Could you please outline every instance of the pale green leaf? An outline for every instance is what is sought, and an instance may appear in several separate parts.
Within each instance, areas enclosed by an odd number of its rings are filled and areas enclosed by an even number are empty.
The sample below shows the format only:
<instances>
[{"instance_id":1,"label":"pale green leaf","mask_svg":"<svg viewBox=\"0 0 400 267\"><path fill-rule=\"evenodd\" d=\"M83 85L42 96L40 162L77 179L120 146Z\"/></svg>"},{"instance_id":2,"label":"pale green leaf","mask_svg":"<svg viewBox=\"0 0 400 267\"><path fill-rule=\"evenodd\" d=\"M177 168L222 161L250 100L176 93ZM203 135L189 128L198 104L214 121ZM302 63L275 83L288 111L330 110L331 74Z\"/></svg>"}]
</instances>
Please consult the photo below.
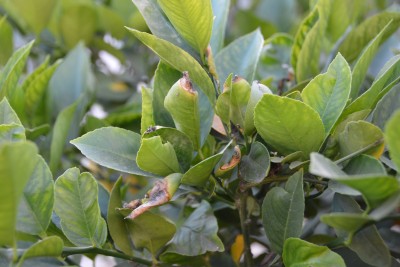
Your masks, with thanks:
<instances>
[{"instance_id":1,"label":"pale green leaf","mask_svg":"<svg viewBox=\"0 0 400 267\"><path fill-rule=\"evenodd\" d=\"M277 187L272 188L265 196L262 207L262 215L263 225L266 232L267 236L271 243L271 248L276 252L280 254L282 253L285 240L291 237L299 237L302 231L302 225L304 217L304 211L305 207L303 185L303 171L301 170L290 177L286 183L285 188Z\"/></svg>"},{"instance_id":2,"label":"pale green leaf","mask_svg":"<svg viewBox=\"0 0 400 267\"><path fill-rule=\"evenodd\" d=\"M169 241L172 239L176 231L176 228L173 222L170 221L164 217L153 213L148 211L135 218L134 220L128 220L128 226L131 233L131 237L136 248L145 248L151 252L155 256L160 249Z\"/></svg>"},{"instance_id":3,"label":"pale green leaf","mask_svg":"<svg viewBox=\"0 0 400 267\"><path fill-rule=\"evenodd\" d=\"M212 11L211 0L157 0L160 6L174 27L179 33L191 46L197 50L202 59L209 44L211 36L213 21L213 15Z\"/></svg>"},{"instance_id":4,"label":"pale green leaf","mask_svg":"<svg viewBox=\"0 0 400 267\"><path fill-rule=\"evenodd\" d=\"M383 129L386 123L394 112L398 109L400 109L400 85L397 85L391 89L377 104L372 116L372 123L377 126Z\"/></svg>"},{"instance_id":5,"label":"pale green leaf","mask_svg":"<svg viewBox=\"0 0 400 267\"><path fill-rule=\"evenodd\" d=\"M241 77L248 81L252 81L254 78L256 67L258 63L261 52L263 45L264 39L259 29L254 31L237 39L224 48L217 54L215 56L215 63L220 81L225 81L229 74L232 73Z\"/></svg>"},{"instance_id":6,"label":"pale green leaf","mask_svg":"<svg viewBox=\"0 0 400 267\"><path fill-rule=\"evenodd\" d=\"M41 156L37 156L37 161L34 169L25 188L18 210L18 216L17 229L22 232L30 234L44 236L48 227L49 226L52 214L54 201L54 184L52 175L50 170L43 158Z\"/></svg>"},{"instance_id":7,"label":"pale green leaf","mask_svg":"<svg viewBox=\"0 0 400 267\"><path fill-rule=\"evenodd\" d=\"M22 255L18 266L22 266L22 264L26 259L38 257L60 257L61 255L64 244L61 238L57 236L50 236L50 237L43 238L45 239L39 241L28 248Z\"/></svg>"},{"instance_id":8,"label":"pale green leaf","mask_svg":"<svg viewBox=\"0 0 400 267\"><path fill-rule=\"evenodd\" d=\"M363 214L340 212L332 212L330 213L321 215L320 220L324 223L336 229L348 232L353 233L359 229L364 225L372 221L372 218L367 215Z\"/></svg>"},{"instance_id":9,"label":"pale green leaf","mask_svg":"<svg viewBox=\"0 0 400 267\"><path fill-rule=\"evenodd\" d=\"M323 124L317 112L307 105L299 101L274 95L265 94L256 106L254 120L257 131L265 141L280 153L285 155L301 150L308 159L309 152L318 151L324 139L325 133Z\"/></svg>"},{"instance_id":10,"label":"pale green leaf","mask_svg":"<svg viewBox=\"0 0 400 267\"><path fill-rule=\"evenodd\" d=\"M105 243L107 236L107 227L105 221L101 216L98 201L98 187L95 178L89 173L80 173L78 168L70 168L55 181L55 204L54 209L61 220L61 225L63 232L71 242L78 246L93 246L100 247Z\"/></svg>"},{"instance_id":11,"label":"pale green leaf","mask_svg":"<svg viewBox=\"0 0 400 267\"><path fill-rule=\"evenodd\" d=\"M0 52L0 65L3 66L7 63L7 61L11 56L13 52L13 30L12 26L8 23L7 18L8 17L4 17L0 18L0 47L2 48Z\"/></svg>"},{"instance_id":12,"label":"pale green leaf","mask_svg":"<svg viewBox=\"0 0 400 267\"><path fill-rule=\"evenodd\" d=\"M351 85L351 71L345 59L340 54L339 53L329 66L327 72L319 75L312 80L310 82L302 91L301 96L305 103L307 104L317 111L321 118L324 125L326 135L329 135L336 122L339 118L346 105L349 96Z\"/></svg>"},{"instance_id":13,"label":"pale green leaf","mask_svg":"<svg viewBox=\"0 0 400 267\"><path fill-rule=\"evenodd\" d=\"M0 213L2 218L0 221L0 245L15 245L15 231L17 220L18 207L23 193L24 188L35 166L37 159L37 148L33 143L27 142L18 142L14 143L7 143L0 145Z\"/></svg>"},{"instance_id":14,"label":"pale green leaf","mask_svg":"<svg viewBox=\"0 0 400 267\"><path fill-rule=\"evenodd\" d=\"M194 83L196 83L208 98L211 104L215 104L215 92L213 84L209 76L197 61L186 52L180 48L169 42L165 40L156 37L156 36L129 28L128 30L137 38L156 53L163 61L176 69L181 72L188 71L191 78Z\"/></svg>"},{"instance_id":15,"label":"pale green leaf","mask_svg":"<svg viewBox=\"0 0 400 267\"><path fill-rule=\"evenodd\" d=\"M153 90L149 88L143 87L141 88L142 96L142 110L141 115L142 113L141 122L141 129L140 133L143 134L150 126L154 126L153 111L153 104L152 106L153 98Z\"/></svg>"},{"instance_id":16,"label":"pale green leaf","mask_svg":"<svg viewBox=\"0 0 400 267\"><path fill-rule=\"evenodd\" d=\"M214 55L218 53L223 47L226 28L227 23L230 4L230 0L211 0L213 14L214 18L210 43L211 49Z\"/></svg>"},{"instance_id":17,"label":"pale green leaf","mask_svg":"<svg viewBox=\"0 0 400 267\"><path fill-rule=\"evenodd\" d=\"M336 253L332 251L327 247L323 246L319 246L302 240L297 238L288 238L285 243L282 257L284 263L286 267L325 267L329 266L340 267L346 267L346 266L342 258Z\"/></svg>"},{"instance_id":18,"label":"pale green leaf","mask_svg":"<svg viewBox=\"0 0 400 267\"><path fill-rule=\"evenodd\" d=\"M150 174L141 170L136 163L136 158L140 145L140 135L131 131L115 127L106 127L97 129L71 141L71 143L77 147L86 157L103 166L120 171L140 175L149 176Z\"/></svg>"},{"instance_id":19,"label":"pale green leaf","mask_svg":"<svg viewBox=\"0 0 400 267\"><path fill-rule=\"evenodd\" d=\"M141 141L141 145L137 154L137 158L136 158L138 166L143 170L162 176L166 176L170 174L180 172L180 167L173 147L171 143L167 142L163 144L161 137L157 136L153 136L155 137L143 138Z\"/></svg>"},{"instance_id":20,"label":"pale green leaf","mask_svg":"<svg viewBox=\"0 0 400 267\"><path fill-rule=\"evenodd\" d=\"M400 133L400 110L397 110L389 120L386 125L385 128L385 137L392 161L394 162L398 169L400 169L400 137L399 139Z\"/></svg>"}]
</instances>

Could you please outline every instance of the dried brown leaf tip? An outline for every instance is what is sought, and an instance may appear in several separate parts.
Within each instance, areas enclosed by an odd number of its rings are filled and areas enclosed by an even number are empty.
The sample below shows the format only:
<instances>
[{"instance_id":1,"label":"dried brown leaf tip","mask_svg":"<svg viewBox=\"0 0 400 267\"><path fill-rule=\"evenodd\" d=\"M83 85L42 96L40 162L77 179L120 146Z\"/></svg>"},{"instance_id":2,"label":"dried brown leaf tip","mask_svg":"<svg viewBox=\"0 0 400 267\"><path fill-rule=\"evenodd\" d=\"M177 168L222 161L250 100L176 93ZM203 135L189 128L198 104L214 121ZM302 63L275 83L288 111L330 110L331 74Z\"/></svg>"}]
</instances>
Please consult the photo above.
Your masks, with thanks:
<instances>
[{"instance_id":1,"label":"dried brown leaf tip","mask_svg":"<svg viewBox=\"0 0 400 267\"><path fill-rule=\"evenodd\" d=\"M189 74L186 70L184 73L183 71L183 76L179 81L181 87L190 93L194 94L195 92L193 85L189 76Z\"/></svg>"},{"instance_id":2,"label":"dried brown leaf tip","mask_svg":"<svg viewBox=\"0 0 400 267\"><path fill-rule=\"evenodd\" d=\"M229 162L224 164L218 168L215 173L218 176L222 176L224 175L235 168L239 163L241 159L241 151L238 145L237 144L234 148L234 152Z\"/></svg>"},{"instance_id":3,"label":"dried brown leaf tip","mask_svg":"<svg viewBox=\"0 0 400 267\"><path fill-rule=\"evenodd\" d=\"M174 195L176 191L179 186L182 174L172 174L157 182L156 182L151 190L147 193L143 199L138 200L134 200L129 203L124 205L124 208L132 209L132 212L124 219L133 219L145 212L153 207L159 206L164 204L171 200L172 196Z\"/></svg>"}]
</instances>

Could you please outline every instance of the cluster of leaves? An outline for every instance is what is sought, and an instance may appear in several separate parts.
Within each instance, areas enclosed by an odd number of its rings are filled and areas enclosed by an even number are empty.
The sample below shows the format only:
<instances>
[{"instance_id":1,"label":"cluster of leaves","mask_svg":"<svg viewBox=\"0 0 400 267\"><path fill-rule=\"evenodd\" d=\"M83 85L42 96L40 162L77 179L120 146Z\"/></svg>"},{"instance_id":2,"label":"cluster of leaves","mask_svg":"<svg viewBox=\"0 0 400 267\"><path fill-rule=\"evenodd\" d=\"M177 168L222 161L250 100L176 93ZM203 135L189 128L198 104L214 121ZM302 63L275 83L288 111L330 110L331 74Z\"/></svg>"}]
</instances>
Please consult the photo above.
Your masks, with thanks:
<instances>
[{"instance_id":1,"label":"cluster of leaves","mask_svg":"<svg viewBox=\"0 0 400 267\"><path fill-rule=\"evenodd\" d=\"M270 27L254 30L224 46L230 1L133 0L137 12L129 15L115 6L118 1L95 4L90 1L56 1L43 6L3 0L1 5L21 30L31 30L40 40L52 35L52 59L48 58L19 84L34 42L29 43L11 54L0 74L0 183L0 265L39 266L73 265L76 254L114 256L119 266L141 265L226 266L398 266L399 249L397 227L400 202L400 184L398 176L400 165L400 55L385 56L381 47L389 45L400 24L400 14L396 5L368 17L369 1L323 0L310 2L310 11L300 24L295 35L277 33L264 40ZM141 87L141 100L135 96L123 107L110 112L104 120L85 114L94 99L94 80L100 80L101 74L91 72L91 61L82 39L95 55L100 49L124 57L119 51L104 44L104 34L109 33L117 38L124 38L128 32L154 52L160 59L151 82ZM0 22L0 34L8 35L8 22L4 17ZM121 126L140 117L140 125L126 129ZM254 8L269 3L273 9L278 7L277 1L255 2ZM287 18L280 26L287 31L294 22ZM253 255L255 243L263 249L259 256ZM126 31L121 27L136 19L134 26ZM76 147L86 158L81 159L69 143ZM92 172L82 172L74 166L79 164ZM62 63L55 59L68 51ZM381 68L372 76L368 75L377 65ZM110 192L104 185L111 181ZM377 54L387 62L377 61ZM37 7L44 15L33 12Z\"/></svg>"}]
</instances>

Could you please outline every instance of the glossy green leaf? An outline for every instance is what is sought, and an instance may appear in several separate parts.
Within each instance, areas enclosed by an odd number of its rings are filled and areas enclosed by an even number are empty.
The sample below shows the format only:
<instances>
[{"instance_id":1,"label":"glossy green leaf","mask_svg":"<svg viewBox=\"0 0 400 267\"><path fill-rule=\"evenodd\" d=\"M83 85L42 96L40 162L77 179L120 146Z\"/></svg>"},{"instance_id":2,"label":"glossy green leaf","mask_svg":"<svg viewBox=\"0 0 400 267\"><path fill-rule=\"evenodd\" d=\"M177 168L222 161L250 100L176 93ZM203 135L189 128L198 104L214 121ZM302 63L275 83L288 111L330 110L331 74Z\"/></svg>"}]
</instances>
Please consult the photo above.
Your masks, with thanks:
<instances>
[{"instance_id":1,"label":"glossy green leaf","mask_svg":"<svg viewBox=\"0 0 400 267\"><path fill-rule=\"evenodd\" d=\"M199 96L198 92L193 88L191 83L189 87L183 87L190 81L188 77L184 75L184 77L179 80L173 85L165 98L164 105L173 118L176 128L186 134L191 140L196 151L201 148L200 126Z\"/></svg>"},{"instance_id":2,"label":"glossy green leaf","mask_svg":"<svg viewBox=\"0 0 400 267\"><path fill-rule=\"evenodd\" d=\"M131 235L128 229L127 222L124 218L124 216L119 213L116 209L122 207L121 185L123 181L122 177L120 177L115 184L111 192L110 199L108 207L107 217L108 229L116 247L128 255L133 255L133 246L129 236Z\"/></svg>"},{"instance_id":3,"label":"glossy green leaf","mask_svg":"<svg viewBox=\"0 0 400 267\"><path fill-rule=\"evenodd\" d=\"M68 106L75 102L84 92L86 96L80 106L85 106L90 96L89 91L93 90L92 86L90 66L90 55L82 43L80 43L71 51L67 55L54 73L49 83L49 86L47 94L47 109L49 114L52 118L56 118L59 113ZM80 121L77 121L75 125L79 125ZM79 106L78 110L83 109Z\"/></svg>"},{"instance_id":4,"label":"glossy green leaf","mask_svg":"<svg viewBox=\"0 0 400 267\"><path fill-rule=\"evenodd\" d=\"M372 123L377 126L383 129L386 123L394 112L398 109L400 109L400 85L397 85L391 89L377 104L372 116Z\"/></svg>"},{"instance_id":5,"label":"glossy green leaf","mask_svg":"<svg viewBox=\"0 0 400 267\"><path fill-rule=\"evenodd\" d=\"M177 228L177 232L165 252L161 255L161 259L168 256L178 254L186 256L194 256L201 255L207 252L213 252L217 251L220 252L224 250L224 246L217 234L218 230L218 224L211 207L209 203L203 200L200 204L185 220L181 222Z\"/></svg>"},{"instance_id":6,"label":"glossy green leaf","mask_svg":"<svg viewBox=\"0 0 400 267\"><path fill-rule=\"evenodd\" d=\"M143 138L141 141L141 145L137 154L137 158L136 158L138 166L143 170L162 176L166 176L172 173L176 173L180 172L179 164L173 147L171 143L167 142L163 144L161 137L157 136L147 138Z\"/></svg>"},{"instance_id":7,"label":"glossy green leaf","mask_svg":"<svg viewBox=\"0 0 400 267\"><path fill-rule=\"evenodd\" d=\"M389 22L366 46L358 57L356 62L353 68L352 75L352 80L350 98L354 99L358 96L360 88L367 73L369 66L377 53L383 37L387 29L389 29L392 22L393 21L389 21Z\"/></svg>"},{"instance_id":8,"label":"glossy green leaf","mask_svg":"<svg viewBox=\"0 0 400 267\"><path fill-rule=\"evenodd\" d=\"M324 223L334 228L339 230L343 230L349 232L354 232L367 223L372 221L372 218L371 218L367 215L351 213L341 212L332 212L328 214L321 215L320 220Z\"/></svg>"},{"instance_id":9,"label":"glossy green leaf","mask_svg":"<svg viewBox=\"0 0 400 267\"><path fill-rule=\"evenodd\" d=\"M230 146L230 142L225 148L218 153L214 155L203 160L192 167L184 174L180 183L195 186L204 186L208 180L214 168L221 159L225 150Z\"/></svg>"},{"instance_id":10,"label":"glossy green leaf","mask_svg":"<svg viewBox=\"0 0 400 267\"><path fill-rule=\"evenodd\" d=\"M215 63L220 81L225 81L229 74L232 73L241 77L248 81L252 81L254 78L256 67L258 63L261 52L263 45L264 40L262 35L259 29L254 31L237 39L224 48L217 54L215 56Z\"/></svg>"},{"instance_id":11,"label":"glossy green leaf","mask_svg":"<svg viewBox=\"0 0 400 267\"><path fill-rule=\"evenodd\" d=\"M391 266L391 256L388 248L378 233L376 226L373 225L365 227L355 233L353 232L359 229L355 228L348 231L343 231L335 229L336 233L340 237L346 238L349 232L354 234L351 239L351 243L348 244L348 247L355 252L365 262L373 266ZM362 218L367 218L367 216L362 214L363 212L355 200L351 197L338 194L335 194L333 201L333 212L341 212L345 215L347 215L351 212L355 218L355 220L353 220L344 216L339 224L345 228L349 228L350 225L356 226L355 225L358 219L361 224ZM322 221L329 215L323 215L321 218Z\"/></svg>"},{"instance_id":12,"label":"glossy green leaf","mask_svg":"<svg viewBox=\"0 0 400 267\"><path fill-rule=\"evenodd\" d=\"M210 41L213 22L213 15L212 11L211 0L157 0L160 6L174 27L187 42L200 53L202 59Z\"/></svg>"},{"instance_id":13,"label":"glossy green leaf","mask_svg":"<svg viewBox=\"0 0 400 267\"><path fill-rule=\"evenodd\" d=\"M214 87L208 75L198 62L186 52L180 48L169 42L165 40L158 38L153 35L132 29L128 29L132 34L142 42L156 53L163 61L176 69L181 72L188 71L191 78L193 82L197 84L207 97L212 104L215 103L215 94Z\"/></svg>"},{"instance_id":14,"label":"glossy green leaf","mask_svg":"<svg viewBox=\"0 0 400 267\"><path fill-rule=\"evenodd\" d=\"M272 94L271 90L267 87L261 84L256 81L254 81L251 86L250 94L249 99L247 103L245 114L244 123L244 131L246 135L250 135L254 133L255 129L254 122L254 113L255 107L258 102L262 97L265 94Z\"/></svg>"},{"instance_id":15,"label":"glossy green leaf","mask_svg":"<svg viewBox=\"0 0 400 267\"><path fill-rule=\"evenodd\" d=\"M215 56L223 47L226 28L227 23L230 4L230 0L211 0L213 16L214 16L210 44L212 52Z\"/></svg>"},{"instance_id":16,"label":"glossy green leaf","mask_svg":"<svg viewBox=\"0 0 400 267\"><path fill-rule=\"evenodd\" d=\"M18 10L18 14L34 32L38 36L42 30L46 27L53 13L53 11L56 6L56 2L51 0L39 0L31 1L27 2L23 0L16 0L12 2L14 8Z\"/></svg>"},{"instance_id":17,"label":"glossy green leaf","mask_svg":"<svg viewBox=\"0 0 400 267\"><path fill-rule=\"evenodd\" d=\"M226 80L223 85L223 92L219 95L217 100L215 110L216 108L216 114L220 117L221 121L228 125L229 125L230 121L230 113L231 115L230 106L230 97L232 90L232 74L230 74Z\"/></svg>"},{"instance_id":18,"label":"glossy green leaf","mask_svg":"<svg viewBox=\"0 0 400 267\"><path fill-rule=\"evenodd\" d=\"M131 236L136 248L145 248L151 252L155 256L160 249L169 241L172 239L176 231L176 228L173 222L160 215L155 214L148 211L144 213L137 217L133 220L128 221L129 228L131 232Z\"/></svg>"},{"instance_id":19,"label":"glossy green leaf","mask_svg":"<svg viewBox=\"0 0 400 267\"><path fill-rule=\"evenodd\" d=\"M141 170L136 163L136 158L140 145L140 135L136 133L123 129L115 127L105 127L103 128L97 129L71 141L71 143L77 147L86 157L103 166L120 171L140 175L148 176L150 174Z\"/></svg>"},{"instance_id":20,"label":"glossy green leaf","mask_svg":"<svg viewBox=\"0 0 400 267\"><path fill-rule=\"evenodd\" d=\"M0 245L15 245L15 238L14 234L17 221L17 210L26 184L35 166L37 158L37 148L33 143L27 142L18 142L14 143L5 143L0 146L0 212L2 219L0 222Z\"/></svg>"},{"instance_id":21,"label":"glossy green leaf","mask_svg":"<svg viewBox=\"0 0 400 267\"><path fill-rule=\"evenodd\" d=\"M176 81L182 77L182 73L174 69L162 61L160 61L155 72L154 77L153 103L153 114L154 120L156 125L168 126L169 127L174 127L174 123L172 118L168 111L164 108L164 100L170 89Z\"/></svg>"},{"instance_id":22,"label":"glossy green leaf","mask_svg":"<svg viewBox=\"0 0 400 267\"><path fill-rule=\"evenodd\" d=\"M317 153L311 153L310 157L310 161L309 172L315 175L317 175L326 178L333 178L344 177L348 175L338 166L330 160L322 155Z\"/></svg>"},{"instance_id":23,"label":"glossy green leaf","mask_svg":"<svg viewBox=\"0 0 400 267\"><path fill-rule=\"evenodd\" d=\"M17 141L26 139L25 134L25 129L17 115L8 102L7 98L3 98L0 102L0 143L7 141Z\"/></svg>"},{"instance_id":24,"label":"glossy green leaf","mask_svg":"<svg viewBox=\"0 0 400 267\"><path fill-rule=\"evenodd\" d=\"M38 257L60 257L61 255L64 244L61 238L56 236L45 237L44 239L39 241L28 248L22 255L18 266L22 266L22 264L26 259Z\"/></svg>"},{"instance_id":25,"label":"glossy green leaf","mask_svg":"<svg viewBox=\"0 0 400 267\"><path fill-rule=\"evenodd\" d=\"M368 155L363 154L351 159L344 169L345 172L349 175L367 175L372 174L385 175L387 174L385 168L381 162L377 159L373 157Z\"/></svg>"},{"instance_id":26,"label":"glossy green leaf","mask_svg":"<svg viewBox=\"0 0 400 267\"><path fill-rule=\"evenodd\" d=\"M385 129L385 135L387 144L390 154L392 160L399 169L400 169L400 141L399 137L400 131L400 112L398 109L393 115L387 123Z\"/></svg>"},{"instance_id":27,"label":"glossy green leaf","mask_svg":"<svg viewBox=\"0 0 400 267\"><path fill-rule=\"evenodd\" d=\"M270 158L269 153L266 147L261 143L256 141L252 145L249 154L242 157L239 167L239 171L242 178L248 182L257 184L261 182L268 174L270 167L271 161L270 163Z\"/></svg>"},{"instance_id":28,"label":"glossy green leaf","mask_svg":"<svg viewBox=\"0 0 400 267\"><path fill-rule=\"evenodd\" d=\"M388 27L380 41L381 43L385 41L389 36L397 30L400 24L400 14L392 12L381 12L365 20L359 25L351 31L342 43L339 48L339 52L345 57L348 62L351 62L356 59L363 49L372 39L376 37L389 22L389 21L393 20L393 23Z\"/></svg>"},{"instance_id":29,"label":"glossy green leaf","mask_svg":"<svg viewBox=\"0 0 400 267\"><path fill-rule=\"evenodd\" d=\"M33 117L41 102L45 101L44 100L45 93L47 89L50 79L57 68L61 62L57 62L52 65L48 67L33 77L30 83L26 84L25 93L25 111L27 115Z\"/></svg>"},{"instance_id":30,"label":"glossy green leaf","mask_svg":"<svg viewBox=\"0 0 400 267\"><path fill-rule=\"evenodd\" d=\"M8 22L6 17L2 17L1 19L0 17L0 47L2 47L1 51L0 52L0 65L3 66L7 63L7 61L11 56L13 52L13 29L11 25Z\"/></svg>"},{"instance_id":31,"label":"glossy green leaf","mask_svg":"<svg viewBox=\"0 0 400 267\"><path fill-rule=\"evenodd\" d=\"M359 150L367 146L380 141L383 140L383 133L379 128L372 124L365 121L358 121L354 122L349 122L343 132L339 134L339 138L338 138L341 156L343 157ZM383 151L384 144L382 144L365 152L365 154L370 154L376 156L378 159Z\"/></svg>"},{"instance_id":32,"label":"glossy green leaf","mask_svg":"<svg viewBox=\"0 0 400 267\"><path fill-rule=\"evenodd\" d=\"M318 151L324 139L325 133L323 124L317 112L307 105L299 101L274 95L265 94L256 106L254 120L257 131L265 141L280 153L284 155L299 151L303 151L306 157L313 151ZM280 111L285 110L285 112Z\"/></svg>"},{"instance_id":33,"label":"glossy green leaf","mask_svg":"<svg viewBox=\"0 0 400 267\"><path fill-rule=\"evenodd\" d=\"M302 91L301 96L305 103L307 104L317 111L321 118L324 125L326 136L330 133L336 122L339 118L346 105L349 95L351 87L351 71L345 59L339 54L338 54L329 66L327 72L319 75L312 80L308 84Z\"/></svg>"},{"instance_id":34,"label":"glossy green leaf","mask_svg":"<svg viewBox=\"0 0 400 267\"><path fill-rule=\"evenodd\" d=\"M73 48L81 40L88 44L92 39L96 30L97 24L97 16L95 8L92 4L72 4L67 6L65 11L64 9L60 18L60 30L63 40L68 48Z\"/></svg>"},{"instance_id":35,"label":"glossy green leaf","mask_svg":"<svg viewBox=\"0 0 400 267\"><path fill-rule=\"evenodd\" d=\"M153 100L153 90L149 88L142 87L141 89L142 95L142 106L141 129L140 133L143 134L150 126L154 126L153 112L153 108L152 104Z\"/></svg>"},{"instance_id":36,"label":"glossy green leaf","mask_svg":"<svg viewBox=\"0 0 400 267\"><path fill-rule=\"evenodd\" d=\"M176 30L171 23L163 13L157 1L151 0L132 0L144 18L148 26L153 34L159 38L167 41L181 48L188 53L194 57L198 57L196 52L183 38Z\"/></svg>"},{"instance_id":37,"label":"glossy green leaf","mask_svg":"<svg viewBox=\"0 0 400 267\"><path fill-rule=\"evenodd\" d=\"M371 109L372 110L380 99L400 80L400 56L395 56L390 59L381 70L375 79L374 82L369 89L360 96L349 105L346 108L343 115L347 115L361 110Z\"/></svg>"},{"instance_id":38,"label":"glossy green leaf","mask_svg":"<svg viewBox=\"0 0 400 267\"><path fill-rule=\"evenodd\" d=\"M286 183L285 188L277 187L272 188L265 196L262 207L262 215L263 225L266 232L267 236L271 243L271 248L276 252L280 254L282 253L285 241L286 240L291 237L299 237L302 231L302 225L304 217L304 211L305 207L303 185L303 171L301 170L290 177Z\"/></svg>"},{"instance_id":39,"label":"glossy green leaf","mask_svg":"<svg viewBox=\"0 0 400 267\"><path fill-rule=\"evenodd\" d=\"M337 267L346 267L346 266L342 258L336 253L330 250L328 247L315 245L297 238L288 238L285 243L282 257L284 263L286 267L311 267L309 266L318 267L334 266Z\"/></svg>"},{"instance_id":40,"label":"glossy green leaf","mask_svg":"<svg viewBox=\"0 0 400 267\"><path fill-rule=\"evenodd\" d=\"M176 155L176 157L183 171L187 171L190 167L193 151L193 145L191 141L187 135L174 128L160 127L157 126L152 129L144 134L143 138L146 138L154 136L160 136L163 143L169 142L172 145Z\"/></svg>"},{"instance_id":41,"label":"glossy green leaf","mask_svg":"<svg viewBox=\"0 0 400 267\"><path fill-rule=\"evenodd\" d=\"M48 227L49 226L52 214L54 201L54 184L52 175L50 170L43 158L41 156L37 156L37 161L34 169L30 176L30 177L24 191L18 210L18 215L17 230L26 233L37 235L44 236Z\"/></svg>"},{"instance_id":42,"label":"glossy green leaf","mask_svg":"<svg viewBox=\"0 0 400 267\"><path fill-rule=\"evenodd\" d=\"M72 124L76 111L78 104L79 106L79 101L78 101L63 109L58 116L54 125L53 133L52 138L50 150L50 162L49 166L53 174L55 174L59 167L65 146L68 141L68 131Z\"/></svg>"},{"instance_id":43,"label":"glossy green leaf","mask_svg":"<svg viewBox=\"0 0 400 267\"><path fill-rule=\"evenodd\" d=\"M71 242L78 246L92 246L101 247L107 239L107 228L106 223L101 216L98 201L98 187L95 178L89 173L80 173L78 168L70 168L55 181L55 204L54 209L61 220L61 225L63 232Z\"/></svg>"}]
</instances>

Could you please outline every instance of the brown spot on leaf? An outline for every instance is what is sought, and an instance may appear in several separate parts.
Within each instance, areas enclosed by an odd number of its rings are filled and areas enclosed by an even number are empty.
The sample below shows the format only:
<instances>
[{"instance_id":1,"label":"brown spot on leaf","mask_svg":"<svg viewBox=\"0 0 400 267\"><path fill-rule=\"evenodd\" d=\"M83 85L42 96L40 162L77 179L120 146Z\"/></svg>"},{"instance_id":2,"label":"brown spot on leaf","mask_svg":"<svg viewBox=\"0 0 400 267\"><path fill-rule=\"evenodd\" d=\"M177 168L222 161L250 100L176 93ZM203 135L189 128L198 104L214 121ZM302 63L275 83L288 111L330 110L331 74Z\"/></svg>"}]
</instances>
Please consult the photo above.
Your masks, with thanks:
<instances>
[{"instance_id":1,"label":"brown spot on leaf","mask_svg":"<svg viewBox=\"0 0 400 267\"><path fill-rule=\"evenodd\" d=\"M189 76L189 74L186 70L184 73L183 71L183 77L179 80L180 86L190 93L193 94L195 93L193 86L193 85Z\"/></svg>"}]
</instances>

